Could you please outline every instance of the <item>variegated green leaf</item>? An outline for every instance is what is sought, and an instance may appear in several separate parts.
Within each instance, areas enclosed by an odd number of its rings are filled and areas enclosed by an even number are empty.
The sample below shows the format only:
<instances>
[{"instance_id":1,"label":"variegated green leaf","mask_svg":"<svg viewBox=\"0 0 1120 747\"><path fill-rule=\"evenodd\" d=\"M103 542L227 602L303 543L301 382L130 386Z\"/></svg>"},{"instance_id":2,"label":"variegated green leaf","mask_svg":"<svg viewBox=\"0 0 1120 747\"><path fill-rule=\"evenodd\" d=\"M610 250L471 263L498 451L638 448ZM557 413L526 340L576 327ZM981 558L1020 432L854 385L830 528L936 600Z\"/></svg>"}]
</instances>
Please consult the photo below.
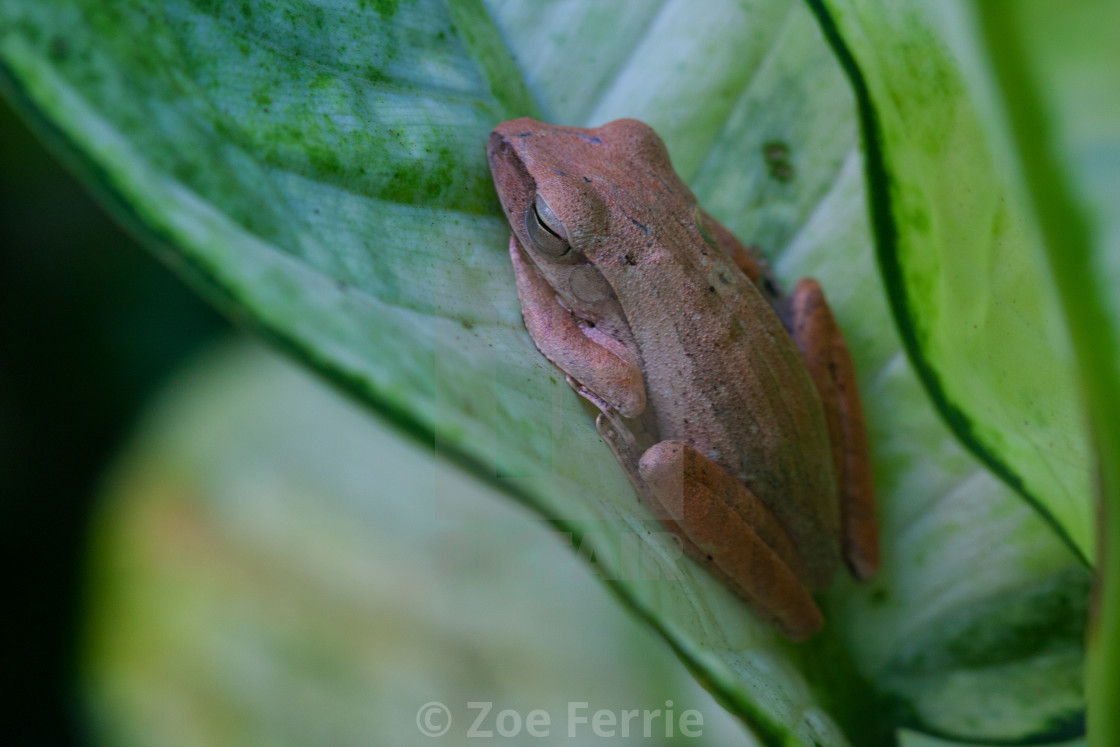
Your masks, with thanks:
<instances>
[{"instance_id":1,"label":"variegated green leaf","mask_svg":"<svg viewBox=\"0 0 1120 747\"><path fill-rule=\"evenodd\" d=\"M790 0L643 3L411 1L226 4L170 0L157 8L135 0L8 0L0 8L0 61L5 89L122 217L215 303L447 458L571 532L613 589L766 744L874 744L890 742L898 724L984 738L1031 738L1079 715L1080 632L1087 575L1051 529L959 447L932 410L900 350L877 273L866 217L856 111L846 78L807 8ZM523 332L505 249L506 234L486 171L484 145L489 128L505 118L534 113L566 124L596 124L621 115L643 118L663 134L678 169L712 213L771 257L784 281L809 273L821 279L855 355L866 404L884 527L885 571L866 589L840 584L825 601L829 630L811 646L793 647L759 624L717 583L677 555L638 501L580 403Z\"/></svg>"}]
</instances>

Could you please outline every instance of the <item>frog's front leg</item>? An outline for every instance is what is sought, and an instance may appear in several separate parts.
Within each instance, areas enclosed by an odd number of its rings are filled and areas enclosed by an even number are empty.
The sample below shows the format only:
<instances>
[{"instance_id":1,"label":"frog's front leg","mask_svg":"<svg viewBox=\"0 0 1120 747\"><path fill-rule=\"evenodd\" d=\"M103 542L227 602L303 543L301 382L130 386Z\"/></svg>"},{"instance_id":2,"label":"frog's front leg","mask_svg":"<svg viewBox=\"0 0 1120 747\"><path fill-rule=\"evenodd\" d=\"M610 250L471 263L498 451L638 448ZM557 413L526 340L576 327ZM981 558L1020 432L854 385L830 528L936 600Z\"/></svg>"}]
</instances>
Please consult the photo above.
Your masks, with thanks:
<instances>
[{"instance_id":1,"label":"frog's front leg","mask_svg":"<svg viewBox=\"0 0 1120 747\"><path fill-rule=\"evenodd\" d=\"M582 323L558 301L554 290L526 257L515 236L511 236L509 248L525 325L536 346L543 355L599 400L594 403L601 408L603 403L627 417L637 417L646 407L646 393L641 367L624 345L592 326Z\"/></svg>"},{"instance_id":2,"label":"frog's front leg","mask_svg":"<svg viewBox=\"0 0 1120 747\"><path fill-rule=\"evenodd\" d=\"M654 511L662 522L683 540L689 554L752 606L757 614L775 625L794 641L806 640L820 629L824 621L805 583L808 572L792 539L768 508L741 482L719 465L681 441L663 441L649 448L640 458L639 473Z\"/></svg>"},{"instance_id":3,"label":"frog's front leg","mask_svg":"<svg viewBox=\"0 0 1120 747\"><path fill-rule=\"evenodd\" d=\"M795 287L792 298L792 333L824 406L840 496L842 545L845 561L854 576L861 581L875 574L879 563L878 531L873 483L862 410L851 355L819 285L814 279L802 278Z\"/></svg>"}]
</instances>

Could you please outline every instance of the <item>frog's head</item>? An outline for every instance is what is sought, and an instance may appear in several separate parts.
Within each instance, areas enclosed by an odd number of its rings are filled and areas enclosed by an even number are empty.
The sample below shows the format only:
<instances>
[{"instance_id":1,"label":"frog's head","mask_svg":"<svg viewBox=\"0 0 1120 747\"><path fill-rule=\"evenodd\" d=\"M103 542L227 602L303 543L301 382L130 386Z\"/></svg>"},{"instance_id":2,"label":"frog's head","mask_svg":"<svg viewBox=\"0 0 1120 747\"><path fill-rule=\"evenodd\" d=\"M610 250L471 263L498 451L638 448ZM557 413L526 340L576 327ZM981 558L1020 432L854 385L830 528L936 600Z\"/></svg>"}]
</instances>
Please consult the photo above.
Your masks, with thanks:
<instances>
[{"instance_id":1,"label":"frog's head","mask_svg":"<svg viewBox=\"0 0 1120 747\"><path fill-rule=\"evenodd\" d=\"M502 123L491 134L488 146L489 163L499 198L518 243L565 304L580 317L617 332L616 337L625 338L625 314L618 301L628 295L622 286L641 273L643 263L657 253L657 248L696 238L676 235L689 229L697 201L673 170L664 143L650 127L634 119L619 119L597 128L564 127L523 118Z\"/></svg>"}]
</instances>

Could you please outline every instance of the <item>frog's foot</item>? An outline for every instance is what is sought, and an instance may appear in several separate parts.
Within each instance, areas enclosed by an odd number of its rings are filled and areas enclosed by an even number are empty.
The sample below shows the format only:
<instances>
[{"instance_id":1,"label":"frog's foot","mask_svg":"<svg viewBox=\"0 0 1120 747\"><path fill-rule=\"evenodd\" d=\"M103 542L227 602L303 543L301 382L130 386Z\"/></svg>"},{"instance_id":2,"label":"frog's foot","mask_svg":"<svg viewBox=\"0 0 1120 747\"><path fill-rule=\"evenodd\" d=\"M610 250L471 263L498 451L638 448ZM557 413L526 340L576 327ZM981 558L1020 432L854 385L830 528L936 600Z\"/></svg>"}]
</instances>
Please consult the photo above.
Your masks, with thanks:
<instances>
[{"instance_id":1,"label":"frog's foot","mask_svg":"<svg viewBox=\"0 0 1120 747\"><path fill-rule=\"evenodd\" d=\"M824 621L804 581L808 572L791 538L769 509L741 482L717 464L682 441L663 441L649 448L641 458L639 467L640 477L652 498L653 509L662 523L682 539L687 552L748 603L760 616L774 624L792 640L805 640L820 629Z\"/></svg>"},{"instance_id":2,"label":"frog's foot","mask_svg":"<svg viewBox=\"0 0 1120 747\"><path fill-rule=\"evenodd\" d=\"M596 419L596 427L599 434L612 450L619 464L623 467L643 502L650 503L649 490L640 477L638 466L641 455L636 439L617 412L604 408Z\"/></svg>"},{"instance_id":3,"label":"frog's foot","mask_svg":"<svg viewBox=\"0 0 1120 747\"><path fill-rule=\"evenodd\" d=\"M848 349L819 285L814 279L802 278L795 287L792 298L792 334L823 403L839 490L842 526L841 539L845 561L854 577L862 581L874 575L879 565L878 530L872 474L862 412L853 363Z\"/></svg>"},{"instance_id":4,"label":"frog's foot","mask_svg":"<svg viewBox=\"0 0 1120 747\"><path fill-rule=\"evenodd\" d=\"M612 409L610 404L596 394L591 390L569 375L565 375L565 380L568 385L572 389L581 397L588 401L602 412L607 412Z\"/></svg>"}]
</instances>

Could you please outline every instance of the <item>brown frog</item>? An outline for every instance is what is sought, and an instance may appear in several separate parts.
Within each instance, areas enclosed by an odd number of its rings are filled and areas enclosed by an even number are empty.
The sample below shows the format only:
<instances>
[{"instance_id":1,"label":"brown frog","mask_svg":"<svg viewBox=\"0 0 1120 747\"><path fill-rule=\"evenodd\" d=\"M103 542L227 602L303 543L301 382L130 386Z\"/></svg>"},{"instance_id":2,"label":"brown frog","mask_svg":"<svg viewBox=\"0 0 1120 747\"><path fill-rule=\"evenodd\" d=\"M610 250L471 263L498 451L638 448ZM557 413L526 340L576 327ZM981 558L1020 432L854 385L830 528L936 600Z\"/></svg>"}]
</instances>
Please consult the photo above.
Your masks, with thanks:
<instances>
[{"instance_id":1,"label":"brown frog","mask_svg":"<svg viewBox=\"0 0 1120 747\"><path fill-rule=\"evenodd\" d=\"M861 407L850 354L817 282L803 278L790 296L783 293L764 262L698 206L695 196L675 173L663 142L646 124L625 118L591 129L557 126L524 118L501 123L490 136L488 154L495 185L513 231L509 246L526 328L540 351L566 374L570 384L601 411L596 424L641 496L661 522L681 540L686 552L792 639L803 640L824 624L810 592L828 586L842 558L857 579L869 578L879 566L874 495Z\"/></svg>"}]
</instances>

